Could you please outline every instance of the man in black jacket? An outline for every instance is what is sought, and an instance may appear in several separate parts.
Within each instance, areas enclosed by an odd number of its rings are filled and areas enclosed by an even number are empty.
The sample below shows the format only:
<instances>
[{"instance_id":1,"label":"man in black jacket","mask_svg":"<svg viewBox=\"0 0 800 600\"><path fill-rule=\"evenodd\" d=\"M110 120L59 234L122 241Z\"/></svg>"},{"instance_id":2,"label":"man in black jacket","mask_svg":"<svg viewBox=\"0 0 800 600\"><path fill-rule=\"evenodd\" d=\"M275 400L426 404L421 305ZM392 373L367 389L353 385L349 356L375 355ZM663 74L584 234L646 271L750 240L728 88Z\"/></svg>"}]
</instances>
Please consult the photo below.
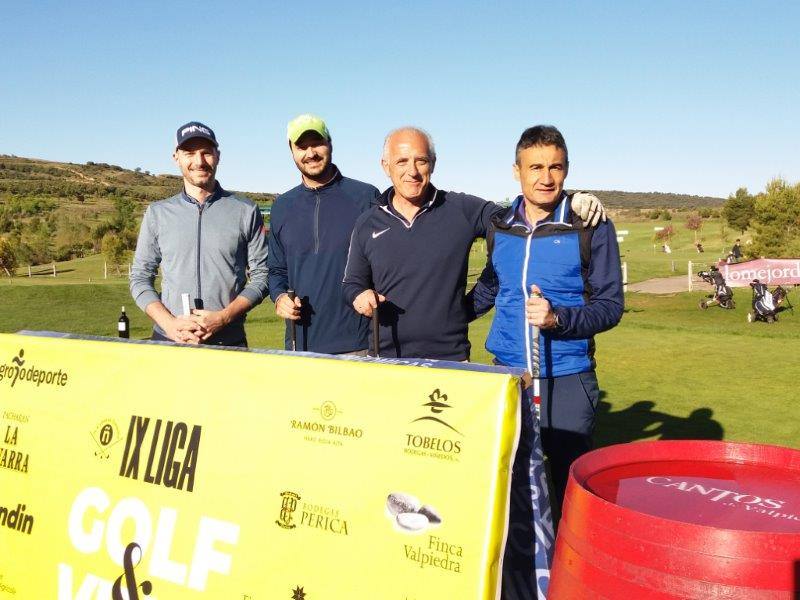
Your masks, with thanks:
<instances>
[{"instance_id":1,"label":"man in black jacket","mask_svg":"<svg viewBox=\"0 0 800 600\"><path fill-rule=\"evenodd\" d=\"M474 196L437 190L430 182L436 159L433 145L428 135L421 130L406 128L388 135L382 163L393 184L379 199L379 205L360 217L354 229L344 280L345 297L361 315L370 316L376 305L374 290L380 293L380 343L382 356L427 358L461 361L469 358L470 346L467 336L467 317L464 300L469 250L475 238L484 236L491 217L500 207Z\"/></svg>"},{"instance_id":2,"label":"man in black jacket","mask_svg":"<svg viewBox=\"0 0 800 600\"><path fill-rule=\"evenodd\" d=\"M297 323L297 349L323 353L365 352L368 341L368 323L345 303L341 294L341 285L350 237L356 219L372 205L379 193L376 187L343 176L332 162L332 138L324 121L313 115L303 114L288 123L288 140L293 159L302 176L301 184L278 197L272 208L268 263L270 296L275 303L277 315L287 320L286 349L290 348L289 320ZM286 292L291 289L297 296L293 302Z\"/></svg>"}]
</instances>

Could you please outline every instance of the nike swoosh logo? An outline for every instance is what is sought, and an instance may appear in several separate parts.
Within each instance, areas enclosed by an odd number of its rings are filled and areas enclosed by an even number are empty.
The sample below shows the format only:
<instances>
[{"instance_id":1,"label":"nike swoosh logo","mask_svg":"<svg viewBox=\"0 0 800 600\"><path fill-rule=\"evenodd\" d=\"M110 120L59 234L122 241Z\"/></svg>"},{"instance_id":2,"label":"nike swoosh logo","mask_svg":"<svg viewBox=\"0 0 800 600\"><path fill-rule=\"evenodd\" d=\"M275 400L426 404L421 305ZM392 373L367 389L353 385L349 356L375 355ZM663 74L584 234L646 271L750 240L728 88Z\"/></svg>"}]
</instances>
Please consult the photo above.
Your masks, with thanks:
<instances>
[{"instance_id":1,"label":"nike swoosh logo","mask_svg":"<svg viewBox=\"0 0 800 600\"><path fill-rule=\"evenodd\" d=\"M389 230L391 228L388 228L381 231L373 232L372 234L372 238L375 239Z\"/></svg>"}]
</instances>

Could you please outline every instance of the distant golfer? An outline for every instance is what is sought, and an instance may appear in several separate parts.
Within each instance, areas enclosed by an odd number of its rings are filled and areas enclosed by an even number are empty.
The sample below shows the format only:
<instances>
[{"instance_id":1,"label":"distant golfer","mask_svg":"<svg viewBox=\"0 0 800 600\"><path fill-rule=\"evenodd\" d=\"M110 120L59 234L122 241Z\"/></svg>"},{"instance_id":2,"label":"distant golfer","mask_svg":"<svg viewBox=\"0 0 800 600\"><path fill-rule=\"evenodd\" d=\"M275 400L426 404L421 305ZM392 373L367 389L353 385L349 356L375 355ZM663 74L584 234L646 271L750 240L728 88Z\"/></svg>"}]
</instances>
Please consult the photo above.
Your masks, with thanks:
<instances>
[{"instance_id":1,"label":"distant golfer","mask_svg":"<svg viewBox=\"0 0 800 600\"><path fill-rule=\"evenodd\" d=\"M737 262L741 261L743 255L742 252L739 238L737 238L734 245L732 247L730 252L731 262Z\"/></svg>"},{"instance_id":2,"label":"distant golfer","mask_svg":"<svg viewBox=\"0 0 800 600\"><path fill-rule=\"evenodd\" d=\"M247 346L244 325L246 312L262 301L267 292L266 237L260 212L253 202L223 189L215 178L220 154L215 134L207 125L191 121L178 129L173 157L183 176L183 190L175 196L153 203L147 208L141 226L130 278L130 289L135 302L154 322L153 340L240 346ZM188 293L193 300L191 314L184 314L181 301L181 293ZM154 282L160 266L162 275L161 293L155 289Z\"/></svg>"}]
</instances>

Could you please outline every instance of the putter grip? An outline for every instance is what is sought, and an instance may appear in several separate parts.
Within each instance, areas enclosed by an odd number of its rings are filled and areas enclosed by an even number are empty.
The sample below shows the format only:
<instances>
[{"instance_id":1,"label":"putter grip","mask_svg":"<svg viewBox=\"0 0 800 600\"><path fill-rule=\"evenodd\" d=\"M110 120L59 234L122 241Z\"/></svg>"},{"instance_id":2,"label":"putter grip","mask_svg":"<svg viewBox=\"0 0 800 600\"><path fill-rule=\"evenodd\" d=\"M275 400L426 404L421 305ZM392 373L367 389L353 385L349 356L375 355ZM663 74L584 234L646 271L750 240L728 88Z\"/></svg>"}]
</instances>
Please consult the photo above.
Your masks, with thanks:
<instances>
[{"instance_id":1,"label":"putter grip","mask_svg":"<svg viewBox=\"0 0 800 600\"><path fill-rule=\"evenodd\" d=\"M379 320L379 302L377 293L375 293L376 307L373 311L372 318L372 343L374 355L376 357L380 357L380 343Z\"/></svg>"},{"instance_id":2,"label":"putter grip","mask_svg":"<svg viewBox=\"0 0 800 600\"><path fill-rule=\"evenodd\" d=\"M291 320L290 330L291 334L291 350L296 351L296 320ZM293 303L296 297L296 293L293 289L288 289L286 293L289 298Z\"/></svg>"},{"instance_id":3,"label":"putter grip","mask_svg":"<svg viewBox=\"0 0 800 600\"><path fill-rule=\"evenodd\" d=\"M540 328L537 326L531 326L531 334L532 338L531 343L531 374L533 378L538 378L540 375ZM543 295L539 292L531 291L531 297L535 297L539 298Z\"/></svg>"}]
</instances>

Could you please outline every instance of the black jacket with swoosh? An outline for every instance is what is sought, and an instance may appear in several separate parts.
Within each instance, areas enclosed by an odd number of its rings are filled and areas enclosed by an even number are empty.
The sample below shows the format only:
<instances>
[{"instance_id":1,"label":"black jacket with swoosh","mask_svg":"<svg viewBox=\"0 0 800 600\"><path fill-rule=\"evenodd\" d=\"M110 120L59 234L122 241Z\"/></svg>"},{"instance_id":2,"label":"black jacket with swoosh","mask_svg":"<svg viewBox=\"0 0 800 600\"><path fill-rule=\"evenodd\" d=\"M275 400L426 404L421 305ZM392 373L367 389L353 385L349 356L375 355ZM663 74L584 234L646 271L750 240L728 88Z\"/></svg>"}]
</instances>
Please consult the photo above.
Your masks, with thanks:
<instances>
[{"instance_id":1,"label":"black jacket with swoosh","mask_svg":"<svg viewBox=\"0 0 800 600\"><path fill-rule=\"evenodd\" d=\"M378 200L378 204L359 217L353 231L343 282L343 292L349 305L363 290L372 288L387 298L380 308L380 356L395 357L420 357L444 360L464 360L469 358L468 322L469 318L465 298L469 251L475 238L485 236L493 215L504 209L495 204L471 195L437 190L431 184L428 200L410 223L391 206L394 188L389 188Z\"/></svg>"}]
</instances>

